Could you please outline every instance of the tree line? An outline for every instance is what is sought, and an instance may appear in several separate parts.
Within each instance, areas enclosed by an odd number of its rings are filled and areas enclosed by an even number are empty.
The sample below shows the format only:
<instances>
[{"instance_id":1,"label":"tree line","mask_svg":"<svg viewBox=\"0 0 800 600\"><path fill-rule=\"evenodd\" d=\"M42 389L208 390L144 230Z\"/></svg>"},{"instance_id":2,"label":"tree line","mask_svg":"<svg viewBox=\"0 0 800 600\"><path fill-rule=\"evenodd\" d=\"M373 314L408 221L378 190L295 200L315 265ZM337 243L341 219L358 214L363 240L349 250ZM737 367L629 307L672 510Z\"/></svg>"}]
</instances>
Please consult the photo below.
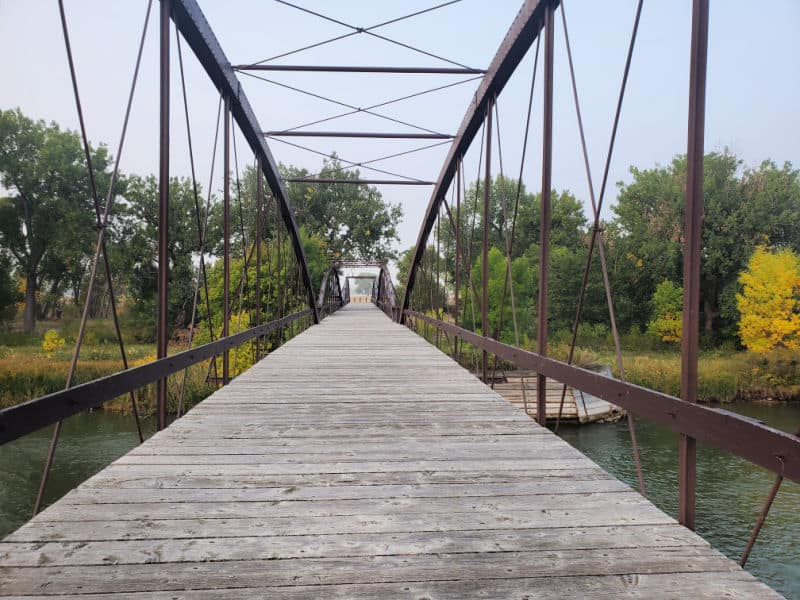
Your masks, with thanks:
<instances>
[{"instance_id":1,"label":"tree line","mask_svg":"<svg viewBox=\"0 0 800 600\"><path fill-rule=\"evenodd\" d=\"M702 244L701 307L702 344L707 348L723 345L760 347L754 339L773 339L770 346L800 344L800 262L800 172L789 163L778 165L768 159L752 168L728 151L708 153L704 159L704 192L705 208ZM630 167L631 182L618 184L618 195L610 217L600 223L618 324L623 332L664 343L679 342L682 301L682 257L686 156L677 156L667 165L644 169ZM504 340L514 342L508 294L502 326L499 314L508 258L520 328L531 339L536 339L538 278L540 194L520 189L519 209L509 256L506 252L518 182L497 176L491 183L489 215L488 308L489 328ZM563 338L572 328L593 225L586 217L583 204L571 191L553 191L548 328ZM472 182L464 196L459 216L462 246L460 315L463 323L480 327L483 182ZM438 244L432 235L413 299L417 310L433 310L448 305L451 314L455 260L454 230L456 211L452 203L440 218ZM610 323L597 252L590 270L582 316L583 327L601 329ZM413 248L404 253L399 263L401 285L406 280ZM753 278L760 283L760 300L754 300ZM761 326L753 329L754 318Z\"/></svg>"},{"instance_id":2,"label":"tree line","mask_svg":"<svg viewBox=\"0 0 800 600\"><path fill-rule=\"evenodd\" d=\"M800 174L789 162L782 165L767 160L752 168L729 151L708 153L704 161L704 213L700 307L705 347L727 344L760 347L758 340L770 339L772 345L788 345L800 336L800 275L797 256L800 251ZM23 330L32 331L37 320L73 313L84 301L98 225L80 136L53 123L33 120L17 109L0 112L0 319L9 322L21 311ZM631 182L618 184L617 201L600 227L605 247L617 319L622 332L667 343L680 341L685 156L678 156L667 165L644 169L631 166ZM338 259L396 260L397 226L403 216L400 207L386 202L374 186L292 183L287 185L315 286L330 263ZM156 176L124 173L114 186L112 215L106 232L113 282L129 328L142 341L153 338L157 266L158 184ZM518 181L498 176L491 182L489 216L489 328L506 341L514 341L509 297L501 311L506 263L510 259L517 320L523 335L536 339L540 196L521 184L513 240L509 239ZM477 180L467 187L458 217L454 206L442 213L437 238L427 246L413 306L426 311L452 305L455 259L454 220L458 218L462 241L460 314L464 323L480 327L480 305L483 183ZM581 200L568 190L553 190L552 211L549 329L567 333L572 326L592 228ZM190 324L199 253L197 202L203 210L207 192L184 176L170 179L170 322L177 330ZM255 194L257 174L251 165L232 172L232 273L242 270L256 236ZM211 191L206 240L210 302L221 305L222 206L220 189ZM293 256L272 202L270 215L259 224L267 252L281 268L261 266L264 289L279 289L266 279L286 278ZM609 323L605 294L596 253L589 274L581 322L600 331ZM96 184L101 196L110 183L112 155L102 143L90 150ZM109 315L109 296L104 277L98 276L90 315L101 318ZM330 178L358 178L357 170L347 169L334 157L323 162L321 173ZM407 277L412 248L399 256L399 294ZM243 290L241 310L252 311L255 303L252 285ZM309 177L307 170L281 166L285 177ZM255 281L254 265L248 265L247 281ZM233 277L231 293L236 294L237 277Z\"/></svg>"},{"instance_id":3,"label":"tree line","mask_svg":"<svg viewBox=\"0 0 800 600\"><path fill-rule=\"evenodd\" d=\"M9 323L21 311L23 331L33 331L36 321L71 314L84 302L98 225L80 135L53 123L31 119L16 109L0 112L0 322ZM298 222L312 280L317 287L330 262L339 259L393 259L401 208L385 201L377 190L370 186L290 183L287 188ZM114 287L125 321L123 330L132 331L139 341L150 341L154 335L157 267L158 181L154 175L121 173L112 193L113 205L105 234ZM205 253L208 266L209 300L221 315L222 279L222 190L212 190L209 215L204 212L207 191L187 177L173 177L170 181L169 231L170 290L169 322L176 330L190 325L200 250L198 227L206 230ZM262 267L262 289L278 290L291 276L293 254L272 198L267 197L268 214L256 224L256 169L249 165L232 171L231 218L232 294L237 293L238 275L252 251L258 225L271 265ZM111 179L112 157L106 145L91 148L91 158L97 189L102 201ZM109 296L104 276L98 275L89 315L95 317L109 317ZM238 310L254 310L255 264L251 259ZM358 171L343 167L335 156L323 163L323 170L332 178L359 178ZM285 176L308 176L304 170L281 166Z\"/></svg>"}]
</instances>

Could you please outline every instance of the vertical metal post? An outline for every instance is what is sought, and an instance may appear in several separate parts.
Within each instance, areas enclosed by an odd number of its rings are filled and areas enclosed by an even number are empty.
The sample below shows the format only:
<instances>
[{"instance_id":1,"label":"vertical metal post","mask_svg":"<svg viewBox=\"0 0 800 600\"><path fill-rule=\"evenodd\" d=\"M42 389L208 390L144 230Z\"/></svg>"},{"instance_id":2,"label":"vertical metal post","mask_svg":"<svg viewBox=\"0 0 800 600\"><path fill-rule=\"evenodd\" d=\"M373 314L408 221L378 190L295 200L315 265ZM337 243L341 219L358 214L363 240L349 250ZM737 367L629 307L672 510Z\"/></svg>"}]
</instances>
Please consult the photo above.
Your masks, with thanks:
<instances>
[{"instance_id":1,"label":"vertical metal post","mask_svg":"<svg viewBox=\"0 0 800 600\"><path fill-rule=\"evenodd\" d=\"M489 234L489 215L491 180L491 151L492 129L492 112L493 102L490 98L487 104L486 131L484 198L482 225L483 232L482 247L482 302L481 308L482 334L485 338L489 336L488 315L488 256ZM483 349L482 354L482 380L487 383L488 352Z\"/></svg>"},{"instance_id":2,"label":"vertical metal post","mask_svg":"<svg viewBox=\"0 0 800 600\"><path fill-rule=\"evenodd\" d=\"M281 226L279 216L279 203L275 201L274 228L276 240L276 274L275 281L279 288L276 295L278 305L277 310L277 319L283 318L285 295L285 282L282 271L283 267L283 259L281 235ZM276 333L276 347L282 345L284 334L284 327L280 327Z\"/></svg>"},{"instance_id":3,"label":"vertical metal post","mask_svg":"<svg viewBox=\"0 0 800 600\"><path fill-rule=\"evenodd\" d=\"M686 182L683 281L684 294L681 349L681 398L689 402L696 402L698 375L699 318L700 300L701 245L703 212L703 171L706 79L709 0L694 0L693 5L690 62L690 76L687 151L687 178ZM696 439L681 434L679 444L679 505L678 514L680 523L693 530L696 522Z\"/></svg>"},{"instance_id":4,"label":"vertical metal post","mask_svg":"<svg viewBox=\"0 0 800 600\"><path fill-rule=\"evenodd\" d=\"M157 359L167 357L168 327L168 291L169 257L168 251L169 235L169 159L170 141L169 137L170 115L170 0L161 0L160 9L160 125L159 148L159 203L157 301ZM167 379L163 378L157 381L157 403L156 410L157 430L166 428Z\"/></svg>"},{"instance_id":5,"label":"vertical metal post","mask_svg":"<svg viewBox=\"0 0 800 600\"><path fill-rule=\"evenodd\" d=\"M542 187L541 191L539 273L537 342L537 352L542 355L547 355L548 294L550 249L549 244L551 221L551 202L553 94L554 16L553 4L549 2L544 15L545 45L543 121ZM537 373L537 422L543 427L546 423L546 377Z\"/></svg>"},{"instance_id":6,"label":"vertical metal post","mask_svg":"<svg viewBox=\"0 0 800 600\"><path fill-rule=\"evenodd\" d=\"M227 337L229 333L229 311L230 263L230 125L231 117L229 100L226 96L224 100L224 132L223 155L223 275L223 312L222 337ZM223 386L229 382L229 351L225 350L223 354Z\"/></svg>"},{"instance_id":7,"label":"vertical metal post","mask_svg":"<svg viewBox=\"0 0 800 600\"><path fill-rule=\"evenodd\" d=\"M438 210L436 225L436 262L435 313L437 319L441 319L441 311L442 313L440 290L440 260L441 246L440 233L442 212L441 203ZM438 349L440 345L440 330L437 326L436 331L436 345Z\"/></svg>"},{"instance_id":8,"label":"vertical metal post","mask_svg":"<svg viewBox=\"0 0 800 600\"><path fill-rule=\"evenodd\" d=\"M460 218L461 196L461 172L462 164L460 159L457 166L456 179L456 207L455 230L455 254L454 277L454 325L459 326L459 299L460 273L459 275L461 242L460 237ZM458 345L459 341L457 336L454 336L453 359L458 361Z\"/></svg>"},{"instance_id":9,"label":"vertical metal post","mask_svg":"<svg viewBox=\"0 0 800 600\"><path fill-rule=\"evenodd\" d=\"M258 158L256 168L256 227L255 235L256 253L256 271L255 290L256 326L261 325L261 273L262 253L261 242L263 191L263 177L261 167L261 159ZM255 341L256 361L260 361L261 336L258 336Z\"/></svg>"}]
</instances>

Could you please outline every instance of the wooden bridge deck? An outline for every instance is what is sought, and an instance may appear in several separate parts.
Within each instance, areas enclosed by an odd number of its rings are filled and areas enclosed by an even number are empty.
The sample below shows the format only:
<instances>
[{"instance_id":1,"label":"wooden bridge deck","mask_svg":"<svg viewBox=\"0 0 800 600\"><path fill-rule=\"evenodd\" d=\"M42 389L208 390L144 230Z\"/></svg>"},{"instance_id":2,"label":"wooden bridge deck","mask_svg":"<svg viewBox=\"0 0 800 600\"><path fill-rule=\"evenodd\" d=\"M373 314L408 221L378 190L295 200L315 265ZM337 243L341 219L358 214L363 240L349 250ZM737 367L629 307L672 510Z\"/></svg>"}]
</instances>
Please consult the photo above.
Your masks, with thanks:
<instances>
[{"instance_id":1,"label":"wooden bridge deck","mask_svg":"<svg viewBox=\"0 0 800 600\"><path fill-rule=\"evenodd\" d=\"M90 595L94 598L363 598L388 597L433 598L766 598L779 596L550 432L536 424L411 331L393 323L372 305L351 305L297 337L169 427L64 497L0 543L0 596Z\"/></svg>"}]
</instances>

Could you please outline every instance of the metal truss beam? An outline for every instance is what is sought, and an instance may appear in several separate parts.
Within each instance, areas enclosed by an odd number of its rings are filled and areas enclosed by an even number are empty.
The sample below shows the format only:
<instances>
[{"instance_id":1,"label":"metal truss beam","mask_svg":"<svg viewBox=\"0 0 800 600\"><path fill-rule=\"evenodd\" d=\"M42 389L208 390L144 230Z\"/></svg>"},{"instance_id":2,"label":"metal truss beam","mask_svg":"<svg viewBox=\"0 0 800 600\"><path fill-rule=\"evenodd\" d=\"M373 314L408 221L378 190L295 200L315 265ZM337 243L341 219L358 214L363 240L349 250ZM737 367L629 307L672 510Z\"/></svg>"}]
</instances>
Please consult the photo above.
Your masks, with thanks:
<instances>
[{"instance_id":1,"label":"metal truss beam","mask_svg":"<svg viewBox=\"0 0 800 600\"><path fill-rule=\"evenodd\" d=\"M233 70L246 71L258 71L311 72L350 73L367 73L406 74L441 74L464 75L478 75L486 73L486 70L473 68L405 67L377 66L328 66L306 65L281 65L259 64L234 65Z\"/></svg>"},{"instance_id":2,"label":"metal truss beam","mask_svg":"<svg viewBox=\"0 0 800 600\"><path fill-rule=\"evenodd\" d=\"M277 137L319 137L342 138L394 139L422 139L445 140L452 139L454 136L448 134L434 133L405 133L383 132L361 132L339 131L319 131L297 130L290 130L288 131L266 131L263 135Z\"/></svg>"},{"instance_id":3,"label":"metal truss beam","mask_svg":"<svg viewBox=\"0 0 800 600\"><path fill-rule=\"evenodd\" d=\"M557 6L560 0L526 0L505 36L466 112L433 190L419 234L407 280L401 315L404 319L404 311L409 308L418 268L422 260L427 242L436 220L440 206L453 179L459 162L466 153L478 130L485 116L489 102L500 93L542 29L545 9L548 6Z\"/></svg>"},{"instance_id":4,"label":"metal truss beam","mask_svg":"<svg viewBox=\"0 0 800 600\"><path fill-rule=\"evenodd\" d=\"M211 80L223 96L229 99L231 113L260 164L268 184L277 202L283 220L289 233L294 252L300 266L303 283L307 291L308 301L315 323L319 323L319 316L316 306L314 289L312 285L305 255L298 228L285 186L280 176L278 166L262 134L263 129L256 118L245 93L231 65L196 0L173 0L173 20L205 70Z\"/></svg>"},{"instance_id":5,"label":"metal truss beam","mask_svg":"<svg viewBox=\"0 0 800 600\"><path fill-rule=\"evenodd\" d=\"M362 185L417 185L428 186L436 184L432 181L410 180L374 179L358 179L336 178L286 178L283 182L292 183L323 184L339 184Z\"/></svg>"}]
</instances>

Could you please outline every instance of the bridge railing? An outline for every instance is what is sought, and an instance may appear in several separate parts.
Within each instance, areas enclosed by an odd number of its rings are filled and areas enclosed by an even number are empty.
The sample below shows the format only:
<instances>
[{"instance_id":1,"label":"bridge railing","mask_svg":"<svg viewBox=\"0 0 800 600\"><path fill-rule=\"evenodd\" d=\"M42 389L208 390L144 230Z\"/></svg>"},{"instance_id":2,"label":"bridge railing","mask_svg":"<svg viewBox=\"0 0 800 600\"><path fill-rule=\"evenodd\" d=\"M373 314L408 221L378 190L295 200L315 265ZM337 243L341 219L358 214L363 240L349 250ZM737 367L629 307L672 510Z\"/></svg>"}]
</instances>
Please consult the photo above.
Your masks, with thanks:
<instances>
[{"instance_id":1,"label":"bridge railing","mask_svg":"<svg viewBox=\"0 0 800 600\"><path fill-rule=\"evenodd\" d=\"M378 275L373 283L372 296L372 302L377 306L391 319L397 322L400 322L400 308L398 304L396 291L389 271L386 263L382 263L380 267Z\"/></svg>"},{"instance_id":2,"label":"bridge railing","mask_svg":"<svg viewBox=\"0 0 800 600\"><path fill-rule=\"evenodd\" d=\"M322 279L317 304L317 309L321 318L330 315L340 308L349 303L349 282L346 282L344 290L341 284L339 268L335 265L327 270Z\"/></svg>"},{"instance_id":3,"label":"bridge railing","mask_svg":"<svg viewBox=\"0 0 800 600\"><path fill-rule=\"evenodd\" d=\"M547 425L547 378L563 384L557 427L568 385L626 409L634 461L642 495L646 492L634 420L634 415L679 433L678 521L690 528L696 527L696 442L706 443L775 473L775 481L739 563L744 564L784 477L800 483L800 435L779 431L751 418L720 409L697 404L701 249L703 204L703 175L706 61L708 38L708 0L693 0L688 107L688 132L683 245L684 294L681 351L681 398L627 383L602 235L601 211L642 10L642 1L637 2L601 185L596 198L583 126L564 6L559 0L527 0L501 44L466 113L435 184L410 262L400 319L439 346L443 337L455 359L463 359L463 344L472 344L475 371L485 382L493 384L494 372L490 357L536 373L535 415L540 424ZM592 210L592 222L567 361L558 361L548 356L548 339L553 138L554 30L559 5L574 103ZM538 272L535 307L535 351L523 349L512 274L512 252L520 206L523 175L536 85L542 85L541 188L538 204ZM620 379L609 378L572 365L589 273L595 252L599 260ZM513 127L524 131L519 173L510 192L506 190L498 108L501 92L528 51L535 45L527 113ZM505 266L501 289L489 294L489 238L500 239ZM464 160L479 133L481 142L471 152L477 154L478 174L468 198ZM504 316L513 322L514 345L498 341ZM492 177L494 165L499 165L500 186ZM500 195L499 206L492 203L492 194ZM521 381L523 398L527 406L524 377ZM447 233L443 249L441 233ZM540 69L540 46L544 57ZM470 320L473 331L464 326Z\"/></svg>"},{"instance_id":4,"label":"bridge railing","mask_svg":"<svg viewBox=\"0 0 800 600\"><path fill-rule=\"evenodd\" d=\"M63 420L83 410L99 407L116 397L129 396L140 442L144 440L136 391L154 383L155 430L166 428L170 414L168 401L179 418L184 411L189 369L205 371L203 394L229 382L233 376L320 318L317 303L319 297L324 317L345 302L336 272L328 271L320 296L314 291L288 191L246 95L232 67L195 0L162 0L159 5L159 156L158 241L155 361L136 366L129 365L118 315L106 239L118 194L116 187L146 39L153 3L147 4L127 105L123 108L122 131L107 192L95 189L88 132L86 128L64 5L58 7L97 221L97 238L87 286L83 313L65 389L0 411L0 445L43 427L55 424L34 509L34 515L42 506ZM186 125L186 146L191 172L197 242L192 251L197 270L193 275L192 312L180 328L184 339L171 341L174 310L170 303L170 264L170 154L170 88L181 89L181 113L177 123ZM202 199L195 167L192 127L183 64L183 44L188 45L219 92L209 180L213 183L220 138L222 158L222 231L220 239L208 240L212 202L211 185ZM122 359L122 371L76 385L80 367L79 359L99 269L104 271ZM213 252L222 271L222 290L210 290L208 258ZM252 167L251 177L240 178L240 158ZM170 63L173 44L177 51L177 61ZM178 72L179 87L170 80ZM237 138L246 144L237 149Z\"/></svg>"}]
</instances>

